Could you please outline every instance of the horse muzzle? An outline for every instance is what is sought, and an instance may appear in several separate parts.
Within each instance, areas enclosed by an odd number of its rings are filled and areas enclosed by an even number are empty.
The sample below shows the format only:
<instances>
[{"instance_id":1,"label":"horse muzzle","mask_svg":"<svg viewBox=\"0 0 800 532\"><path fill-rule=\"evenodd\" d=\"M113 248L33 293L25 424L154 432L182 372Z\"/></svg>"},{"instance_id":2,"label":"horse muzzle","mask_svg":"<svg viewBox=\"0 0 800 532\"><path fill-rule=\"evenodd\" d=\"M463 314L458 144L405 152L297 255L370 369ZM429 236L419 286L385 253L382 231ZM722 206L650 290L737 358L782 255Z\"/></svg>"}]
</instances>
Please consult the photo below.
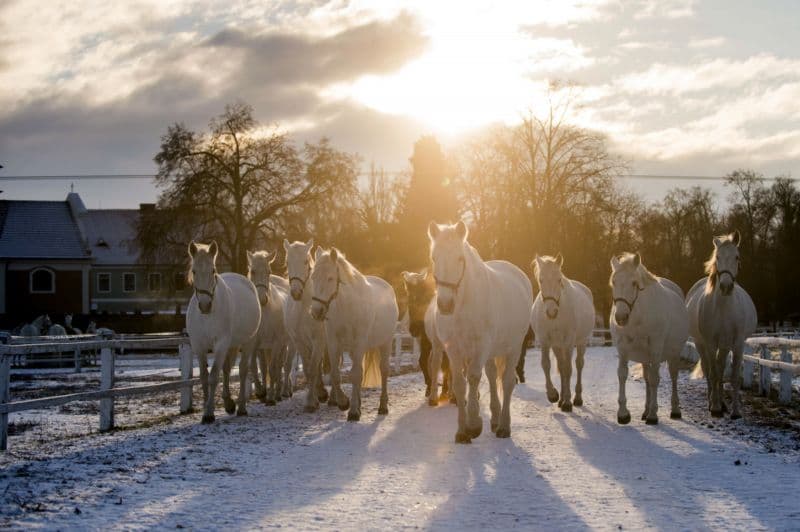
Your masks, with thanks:
<instances>
[{"instance_id":1,"label":"horse muzzle","mask_svg":"<svg viewBox=\"0 0 800 532\"><path fill-rule=\"evenodd\" d=\"M729 296L733 293L733 289L734 285L733 283L720 283L720 289L721 293L725 296Z\"/></svg>"},{"instance_id":2,"label":"horse muzzle","mask_svg":"<svg viewBox=\"0 0 800 532\"><path fill-rule=\"evenodd\" d=\"M304 290L300 290L292 288L290 291L291 296L294 301L299 301L302 299L303 291Z\"/></svg>"},{"instance_id":3,"label":"horse muzzle","mask_svg":"<svg viewBox=\"0 0 800 532\"><path fill-rule=\"evenodd\" d=\"M445 315L449 315L453 314L455 305L455 301L452 299L445 301L442 300L442 298L437 298L437 308L440 314Z\"/></svg>"},{"instance_id":4,"label":"horse muzzle","mask_svg":"<svg viewBox=\"0 0 800 532\"><path fill-rule=\"evenodd\" d=\"M210 301L206 302L202 302L198 301L198 305L199 309L202 314L208 314L211 312L212 308L212 302Z\"/></svg>"},{"instance_id":5,"label":"horse muzzle","mask_svg":"<svg viewBox=\"0 0 800 532\"><path fill-rule=\"evenodd\" d=\"M615 320L618 326L626 326L629 320L629 314L623 314L619 312L615 313Z\"/></svg>"},{"instance_id":6,"label":"horse muzzle","mask_svg":"<svg viewBox=\"0 0 800 532\"><path fill-rule=\"evenodd\" d=\"M553 309L552 311L550 310L546 310L545 313L548 319L553 320L557 318L558 314L558 309Z\"/></svg>"},{"instance_id":7,"label":"horse muzzle","mask_svg":"<svg viewBox=\"0 0 800 532\"><path fill-rule=\"evenodd\" d=\"M310 313L312 318L318 321L322 321L325 319L326 315L325 309L320 305L314 304L311 306Z\"/></svg>"}]
</instances>

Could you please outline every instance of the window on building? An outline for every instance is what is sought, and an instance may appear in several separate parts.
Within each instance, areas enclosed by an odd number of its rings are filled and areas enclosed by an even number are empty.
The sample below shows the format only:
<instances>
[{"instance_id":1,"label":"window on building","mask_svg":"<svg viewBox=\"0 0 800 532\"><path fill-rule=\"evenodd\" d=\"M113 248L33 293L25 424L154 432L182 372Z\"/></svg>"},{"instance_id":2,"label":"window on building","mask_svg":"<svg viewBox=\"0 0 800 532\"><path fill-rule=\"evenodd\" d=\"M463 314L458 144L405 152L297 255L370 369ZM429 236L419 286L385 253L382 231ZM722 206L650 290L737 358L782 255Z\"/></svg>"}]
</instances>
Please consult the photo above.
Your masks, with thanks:
<instances>
[{"instance_id":1,"label":"window on building","mask_svg":"<svg viewBox=\"0 0 800 532\"><path fill-rule=\"evenodd\" d=\"M136 273L123 273L123 292L136 292Z\"/></svg>"},{"instance_id":2,"label":"window on building","mask_svg":"<svg viewBox=\"0 0 800 532\"><path fill-rule=\"evenodd\" d=\"M37 268L30 272L30 293L55 293L55 275L53 271L46 268Z\"/></svg>"},{"instance_id":3,"label":"window on building","mask_svg":"<svg viewBox=\"0 0 800 532\"><path fill-rule=\"evenodd\" d=\"M183 291L186 286L186 275L181 272L176 272L174 275L174 287L176 291Z\"/></svg>"},{"instance_id":4,"label":"window on building","mask_svg":"<svg viewBox=\"0 0 800 532\"><path fill-rule=\"evenodd\" d=\"M111 290L111 273L97 273L97 293L109 293Z\"/></svg>"},{"instance_id":5,"label":"window on building","mask_svg":"<svg viewBox=\"0 0 800 532\"><path fill-rule=\"evenodd\" d=\"M160 273L148 273L148 287L150 291L156 292L161 291L162 278Z\"/></svg>"}]
</instances>

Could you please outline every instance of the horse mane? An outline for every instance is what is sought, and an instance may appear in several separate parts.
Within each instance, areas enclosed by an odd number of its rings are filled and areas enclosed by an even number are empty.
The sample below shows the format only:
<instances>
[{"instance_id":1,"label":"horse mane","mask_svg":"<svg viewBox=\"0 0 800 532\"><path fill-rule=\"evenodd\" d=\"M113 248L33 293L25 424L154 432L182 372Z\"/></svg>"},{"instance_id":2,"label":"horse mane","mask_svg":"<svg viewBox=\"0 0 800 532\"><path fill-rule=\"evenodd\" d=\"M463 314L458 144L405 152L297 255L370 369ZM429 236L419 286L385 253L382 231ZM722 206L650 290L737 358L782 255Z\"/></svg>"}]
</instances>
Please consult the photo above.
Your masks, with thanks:
<instances>
[{"instance_id":1,"label":"horse mane","mask_svg":"<svg viewBox=\"0 0 800 532\"><path fill-rule=\"evenodd\" d=\"M538 280L539 275L540 271L539 262L550 263L557 263L558 259L555 257L547 255L543 255L538 257L539 260L533 260L534 264L533 268L534 272L534 277ZM564 277L563 272L560 276Z\"/></svg>"},{"instance_id":2,"label":"horse mane","mask_svg":"<svg viewBox=\"0 0 800 532\"><path fill-rule=\"evenodd\" d=\"M658 277L647 269L641 261L638 266L637 271L641 275L645 285L649 285L658 282ZM621 265L633 265L636 255L627 251L621 255L619 259Z\"/></svg>"},{"instance_id":3,"label":"horse mane","mask_svg":"<svg viewBox=\"0 0 800 532\"><path fill-rule=\"evenodd\" d=\"M710 294L715 288L718 276L716 261L717 261L717 251L719 248L715 246L708 260L704 264L704 271L707 276L707 280L705 290L705 294ZM735 233L714 237L722 242L719 247L730 244L735 246L734 237Z\"/></svg>"},{"instance_id":4,"label":"horse mane","mask_svg":"<svg viewBox=\"0 0 800 532\"><path fill-rule=\"evenodd\" d=\"M350 282L354 281L358 279L363 279L364 276L357 270L353 264L349 262L341 251L337 249L337 266L340 267L340 271L343 275L345 281Z\"/></svg>"}]
</instances>

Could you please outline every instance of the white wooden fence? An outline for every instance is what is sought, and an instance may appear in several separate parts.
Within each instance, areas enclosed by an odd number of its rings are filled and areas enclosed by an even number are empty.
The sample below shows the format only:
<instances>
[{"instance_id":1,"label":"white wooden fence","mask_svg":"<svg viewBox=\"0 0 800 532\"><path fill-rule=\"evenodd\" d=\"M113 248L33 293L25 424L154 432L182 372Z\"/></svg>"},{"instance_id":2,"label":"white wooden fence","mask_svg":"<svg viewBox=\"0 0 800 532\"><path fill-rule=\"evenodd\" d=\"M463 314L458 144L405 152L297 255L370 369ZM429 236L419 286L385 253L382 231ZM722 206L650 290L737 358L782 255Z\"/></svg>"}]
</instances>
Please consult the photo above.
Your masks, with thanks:
<instances>
[{"instance_id":1,"label":"white wooden fence","mask_svg":"<svg viewBox=\"0 0 800 532\"><path fill-rule=\"evenodd\" d=\"M34 341L26 344L10 345L0 345L0 451L7 451L8 437L8 413L62 405L75 401L100 399L100 431L110 431L114 426L114 398L174 390L181 390L179 409L182 414L192 412L192 387L199 383L199 378L193 378L193 360L187 337L174 335L154 335L158 337L147 337L83 340L63 342ZM99 390L21 401L10 402L10 371L12 359L66 351L70 349L74 351L76 360L80 360L82 351L100 349L101 367L101 385ZM145 350L178 350L181 377L178 381L118 388L114 386L115 376L115 360L117 353L123 350Z\"/></svg>"},{"instance_id":2,"label":"white wooden fence","mask_svg":"<svg viewBox=\"0 0 800 532\"><path fill-rule=\"evenodd\" d=\"M791 348L800 348L800 340L773 336L764 336L747 339L747 345L755 354L744 354L742 384L745 389L755 389L759 395L769 396L772 386L772 370L780 370L780 381L778 399L779 404L787 404L791 402L792 392L792 382L794 377L800 374L800 364L793 364ZM771 349L780 349L780 361L772 360ZM754 379L755 367L759 367L759 379Z\"/></svg>"}]
</instances>

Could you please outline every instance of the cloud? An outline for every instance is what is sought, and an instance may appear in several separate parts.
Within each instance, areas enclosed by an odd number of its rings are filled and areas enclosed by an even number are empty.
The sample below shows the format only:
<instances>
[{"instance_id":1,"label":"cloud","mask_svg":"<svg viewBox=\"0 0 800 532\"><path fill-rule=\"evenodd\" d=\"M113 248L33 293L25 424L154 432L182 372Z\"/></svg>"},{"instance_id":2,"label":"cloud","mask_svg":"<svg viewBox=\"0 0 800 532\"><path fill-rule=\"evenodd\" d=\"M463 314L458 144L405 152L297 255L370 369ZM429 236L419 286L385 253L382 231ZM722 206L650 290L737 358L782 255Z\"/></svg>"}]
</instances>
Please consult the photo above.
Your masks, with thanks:
<instances>
[{"instance_id":1,"label":"cloud","mask_svg":"<svg viewBox=\"0 0 800 532\"><path fill-rule=\"evenodd\" d=\"M713 37L711 38L693 39L689 41L688 46L691 48L696 48L700 49L709 48L714 48L719 47L724 45L728 41L723 37Z\"/></svg>"},{"instance_id":2,"label":"cloud","mask_svg":"<svg viewBox=\"0 0 800 532\"><path fill-rule=\"evenodd\" d=\"M694 8L695 0L643 0L638 5L633 18L638 20L654 18L667 19L677 19L690 17L694 15Z\"/></svg>"}]
</instances>

